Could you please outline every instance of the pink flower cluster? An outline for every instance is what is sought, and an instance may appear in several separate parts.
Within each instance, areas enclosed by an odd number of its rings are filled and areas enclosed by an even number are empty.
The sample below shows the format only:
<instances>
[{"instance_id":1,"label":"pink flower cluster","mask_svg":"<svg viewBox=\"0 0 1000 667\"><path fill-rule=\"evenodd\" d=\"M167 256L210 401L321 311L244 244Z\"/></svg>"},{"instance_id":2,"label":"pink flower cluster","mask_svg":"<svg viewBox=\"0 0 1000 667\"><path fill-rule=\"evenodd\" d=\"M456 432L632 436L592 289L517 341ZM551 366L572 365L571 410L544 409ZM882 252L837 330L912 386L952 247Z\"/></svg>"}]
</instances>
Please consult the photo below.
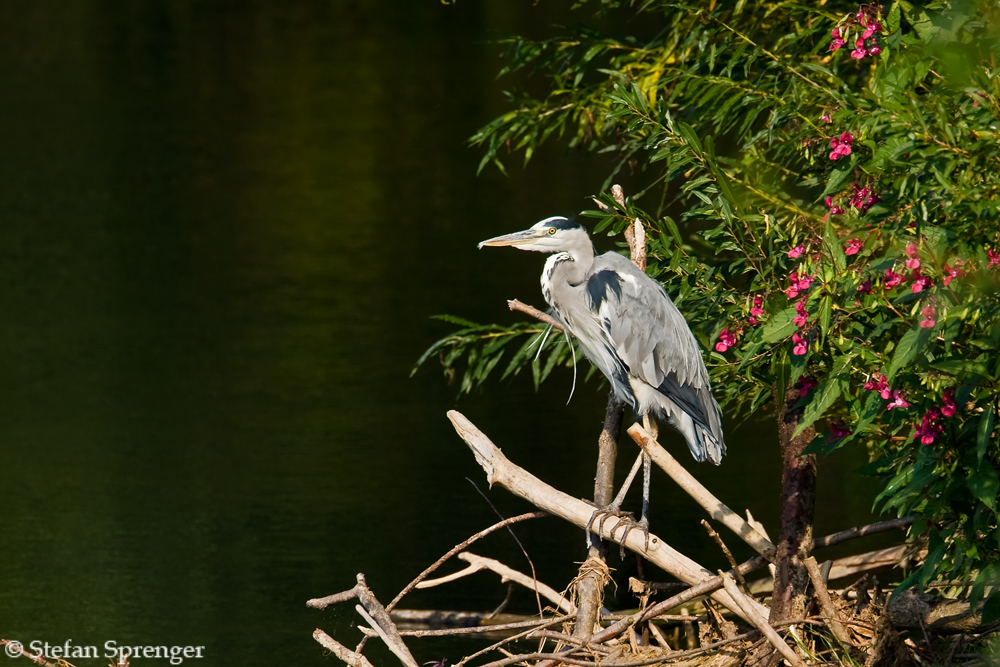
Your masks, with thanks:
<instances>
[{"instance_id":1,"label":"pink flower cluster","mask_svg":"<svg viewBox=\"0 0 1000 667\"><path fill-rule=\"evenodd\" d=\"M882 33L882 27L876 16L869 16L866 10L862 9L857 14L857 18L864 29L861 35L855 42L855 48L851 53L851 57L859 60L870 54L876 55L882 52L876 34Z\"/></svg>"},{"instance_id":2,"label":"pink flower cluster","mask_svg":"<svg viewBox=\"0 0 1000 667\"><path fill-rule=\"evenodd\" d=\"M812 389L818 385L818 381L810 376L803 375L794 385L798 391L799 398L805 397L809 392Z\"/></svg>"},{"instance_id":3,"label":"pink flower cluster","mask_svg":"<svg viewBox=\"0 0 1000 667\"><path fill-rule=\"evenodd\" d=\"M796 332L792 335L793 345L793 355L800 356L805 354L807 350L807 343L805 339Z\"/></svg>"},{"instance_id":4,"label":"pink flower cluster","mask_svg":"<svg viewBox=\"0 0 1000 667\"><path fill-rule=\"evenodd\" d=\"M844 211L841 207L833 203L833 198L829 195L825 200L825 204L829 210L828 213L823 216L823 221L826 221L829 216L842 214Z\"/></svg>"},{"instance_id":5,"label":"pink flower cluster","mask_svg":"<svg viewBox=\"0 0 1000 667\"><path fill-rule=\"evenodd\" d=\"M953 262L953 266L949 267L948 263L944 263L943 270L945 274L943 279L944 285L948 286L954 278L959 278L965 276L965 271L958 268L957 267L964 265L964 261L957 257Z\"/></svg>"},{"instance_id":6,"label":"pink flower cluster","mask_svg":"<svg viewBox=\"0 0 1000 667\"><path fill-rule=\"evenodd\" d=\"M759 295L753 297L753 305L750 310L750 314L747 321L752 326L756 326L760 318L765 314L762 305L763 301L763 297Z\"/></svg>"},{"instance_id":7,"label":"pink flower cluster","mask_svg":"<svg viewBox=\"0 0 1000 667\"><path fill-rule=\"evenodd\" d=\"M716 351L723 353L727 351L731 347L735 347L737 341L736 332L730 332L727 327L720 332L719 341L715 346Z\"/></svg>"},{"instance_id":8,"label":"pink flower cluster","mask_svg":"<svg viewBox=\"0 0 1000 667\"><path fill-rule=\"evenodd\" d=\"M991 248L987 248L986 251L988 258L988 263L987 268L991 268L997 265L1000 265L1000 253L998 253Z\"/></svg>"},{"instance_id":9,"label":"pink flower cluster","mask_svg":"<svg viewBox=\"0 0 1000 667\"><path fill-rule=\"evenodd\" d=\"M801 244L791 249L787 253L788 258L797 258L803 254L805 250L805 246Z\"/></svg>"},{"instance_id":10,"label":"pink flower cluster","mask_svg":"<svg viewBox=\"0 0 1000 667\"><path fill-rule=\"evenodd\" d=\"M907 408L909 405L900 391L891 389L887 379L883 374L870 379L863 384L865 390L876 390L883 399L891 401L886 406L887 411L896 407L903 408Z\"/></svg>"},{"instance_id":11,"label":"pink flower cluster","mask_svg":"<svg viewBox=\"0 0 1000 667\"><path fill-rule=\"evenodd\" d=\"M848 256L857 254L863 246L863 244L858 238L852 238L847 241L847 245L843 247L844 254Z\"/></svg>"},{"instance_id":12,"label":"pink flower cluster","mask_svg":"<svg viewBox=\"0 0 1000 667\"><path fill-rule=\"evenodd\" d=\"M937 436L943 431L943 426L940 422L942 417L949 418L955 415L957 411L957 406L954 400L954 389L947 389L943 395L941 408L931 407L922 417L920 423L915 425L913 437L925 445L931 445Z\"/></svg>"},{"instance_id":13,"label":"pink flower cluster","mask_svg":"<svg viewBox=\"0 0 1000 667\"><path fill-rule=\"evenodd\" d=\"M934 306L928 305L921 310L924 319L920 321L920 328L931 328L935 326L936 322L935 318L936 312Z\"/></svg>"},{"instance_id":14,"label":"pink flower cluster","mask_svg":"<svg viewBox=\"0 0 1000 667\"><path fill-rule=\"evenodd\" d=\"M830 141L830 146L832 150L829 155L829 159L834 161L843 156L850 155L852 151L851 144L853 141L853 135L849 132L844 132L838 137L833 137Z\"/></svg>"},{"instance_id":15,"label":"pink flower cluster","mask_svg":"<svg viewBox=\"0 0 1000 667\"><path fill-rule=\"evenodd\" d=\"M862 188L856 183L852 184L854 192L850 201L850 205L859 211L863 215L875 204L881 201L880 197L875 193L873 189L868 186Z\"/></svg>"},{"instance_id":16,"label":"pink flower cluster","mask_svg":"<svg viewBox=\"0 0 1000 667\"><path fill-rule=\"evenodd\" d=\"M884 289L890 289L899 285L903 282L904 276L901 274L896 273L891 269L886 269L885 274Z\"/></svg>"},{"instance_id":17,"label":"pink flower cluster","mask_svg":"<svg viewBox=\"0 0 1000 667\"><path fill-rule=\"evenodd\" d=\"M806 274L803 270L801 276L798 270L790 274L789 278L790 282L790 286L785 290L786 296L790 299L796 298L800 292L804 292L809 289L814 279Z\"/></svg>"},{"instance_id":18,"label":"pink flower cluster","mask_svg":"<svg viewBox=\"0 0 1000 667\"><path fill-rule=\"evenodd\" d=\"M795 307L797 314L793 319L793 321L798 328L803 327L807 322L809 314L805 307L805 297L797 302Z\"/></svg>"}]
</instances>

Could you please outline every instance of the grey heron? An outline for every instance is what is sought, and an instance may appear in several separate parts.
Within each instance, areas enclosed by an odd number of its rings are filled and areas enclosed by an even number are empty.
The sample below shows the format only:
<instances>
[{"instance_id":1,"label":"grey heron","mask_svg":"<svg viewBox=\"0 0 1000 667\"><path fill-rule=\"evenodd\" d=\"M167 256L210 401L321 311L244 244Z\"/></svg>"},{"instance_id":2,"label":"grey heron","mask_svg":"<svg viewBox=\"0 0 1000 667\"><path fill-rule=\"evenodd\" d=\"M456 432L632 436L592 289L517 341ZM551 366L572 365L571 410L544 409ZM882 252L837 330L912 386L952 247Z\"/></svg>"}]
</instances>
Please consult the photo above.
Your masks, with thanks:
<instances>
[{"instance_id":1,"label":"grey heron","mask_svg":"<svg viewBox=\"0 0 1000 667\"><path fill-rule=\"evenodd\" d=\"M712 394L708 373L699 346L683 316L661 286L622 255L612 251L598 256L584 226L558 215L542 220L526 230L489 239L478 246L510 246L523 250L553 253L546 261L541 278L542 294L568 332L577 339L586 356L610 381L616 396L646 422L650 416L667 422L683 435L693 456L698 462L709 461L718 465L726 452L719 407ZM644 456L644 498L641 525L648 532L648 507L649 459ZM625 488L609 508L618 515ZM638 459L626 483L626 488L637 471Z\"/></svg>"}]
</instances>

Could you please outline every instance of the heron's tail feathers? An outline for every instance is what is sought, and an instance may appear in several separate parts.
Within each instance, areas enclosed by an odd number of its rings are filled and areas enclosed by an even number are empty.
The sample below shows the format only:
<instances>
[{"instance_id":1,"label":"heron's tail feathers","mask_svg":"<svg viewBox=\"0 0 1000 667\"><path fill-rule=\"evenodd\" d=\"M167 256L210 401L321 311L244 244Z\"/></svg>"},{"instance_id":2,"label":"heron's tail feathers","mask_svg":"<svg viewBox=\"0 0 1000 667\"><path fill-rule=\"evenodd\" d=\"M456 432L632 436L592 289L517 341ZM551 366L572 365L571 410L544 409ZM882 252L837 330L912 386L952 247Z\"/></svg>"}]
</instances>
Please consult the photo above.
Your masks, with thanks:
<instances>
[{"instance_id":1,"label":"heron's tail feathers","mask_svg":"<svg viewBox=\"0 0 1000 667\"><path fill-rule=\"evenodd\" d=\"M691 452L696 461L701 462L709 461L718 466L726 452L726 448L720 428L715 432L710 428L675 406L674 410L667 414L668 423L684 436Z\"/></svg>"}]
</instances>

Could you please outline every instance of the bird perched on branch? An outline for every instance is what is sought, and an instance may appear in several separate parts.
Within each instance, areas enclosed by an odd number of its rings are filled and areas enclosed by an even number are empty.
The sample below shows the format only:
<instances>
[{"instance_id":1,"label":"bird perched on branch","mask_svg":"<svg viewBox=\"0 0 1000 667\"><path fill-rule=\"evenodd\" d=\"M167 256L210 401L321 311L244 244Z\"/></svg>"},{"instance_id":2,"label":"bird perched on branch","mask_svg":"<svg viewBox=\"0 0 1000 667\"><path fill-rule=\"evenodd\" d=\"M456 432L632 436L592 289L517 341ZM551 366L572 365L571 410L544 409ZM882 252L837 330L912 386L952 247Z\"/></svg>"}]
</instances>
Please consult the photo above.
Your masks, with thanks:
<instances>
[{"instance_id":1,"label":"bird perched on branch","mask_svg":"<svg viewBox=\"0 0 1000 667\"><path fill-rule=\"evenodd\" d=\"M719 407L711 392L708 373L698 344L686 322L662 287L622 255L610 252L597 256L587 231L581 225L558 215L542 220L526 230L485 240L478 246L511 246L524 250L553 253L546 261L541 278L542 294L568 332L575 337L586 355L609 380L618 399L632 407L637 416L663 419L684 436L694 459L719 464L726 452ZM647 516L649 463L647 459L643 520Z\"/></svg>"}]
</instances>

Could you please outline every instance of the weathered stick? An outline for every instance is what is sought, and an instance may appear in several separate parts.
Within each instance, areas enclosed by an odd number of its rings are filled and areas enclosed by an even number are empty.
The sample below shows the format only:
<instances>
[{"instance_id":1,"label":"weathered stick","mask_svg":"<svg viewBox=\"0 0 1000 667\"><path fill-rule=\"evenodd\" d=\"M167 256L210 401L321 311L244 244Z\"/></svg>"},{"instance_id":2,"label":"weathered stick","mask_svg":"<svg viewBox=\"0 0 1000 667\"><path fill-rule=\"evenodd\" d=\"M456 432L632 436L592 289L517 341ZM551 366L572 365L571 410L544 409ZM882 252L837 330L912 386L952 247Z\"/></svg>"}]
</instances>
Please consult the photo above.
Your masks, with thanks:
<instances>
[{"instance_id":1,"label":"weathered stick","mask_svg":"<svg viewBox=\"0 0 1000 667\"><path fill-rule=\"evenodd\" d=\"M490 485L497 483L549 513L554 514L582 528L587 528L594 511L593 506L555 489L509 461L495 445L470 421L457 411L449 411L448 416L457 432L472 450L477 460L486 472ZM620 543L624 540L625 546L643 556L673 576L692 585L698 584L712 577L711 572L675 550L653 534L649 534L649 549L645 549L645 540L640 531L628 531L623 522L609 526L595 525L591 529L599 529L602 538ZM745 612L726 593L718 590L712 593L712 597L738 615L743 616ZM766 608L754 602L761 610L766 612ZM615 530L620 528L619 534L615 536Z\"/></svg>"},{"instance_id":2,"label":"weathered stick","mask_svg":"<svg viewBox=\"0 0 1000 667\"><path fill-rule=\"evenodd\" d=\"M752 604L752 600L748 598L737 588L735 580L726 573L721 574L724 588L744 611L748 621L767 638L770 643L774 646L786 661L794 667L805 667L805 663L801 659L769 623L763 616L759 614Z\"/></svg>"},{"instance_id":3,"label":"weathered stick","mask_svg":"<svg viewBox=\"0 0 1000 667\"><path fill-rule=\"evenodd\" d=\"M503 583L512 581L538 593L556 605L565 613L571 614L576 612L575 606L553 588L509 567L499 561L467 552L459 553L457 558L471 564L467 568L447 576L431 580L426 580L416 585L418 589L429 588L461 578L482 570L491 570L500 576Z\"/></svg>"},{"instance_id":4,"label":"weathered stick","mask_svg":"<svg viewBox=\"0 0 1000 667\"><path fill-rule=\"evenodd\" d=\"M316 629L313 634L314 639L343 662L352 667L373 667L372 663L364 656L349 649L332 638L321 629Z\"/></svg>"},{"instance_id":5,"label":"weathered stick","mask_svg":"<svg viewBox=\"0 0 1000 667\"><path fill-rule=\"evenodd\" d=\"M407 667L420 667L411 654L403 641L399 635L393 623L391 627L391 632L371 616L361 604L356 604L356 610L379 636L389 648L400 660Z\"/></svg>"},{"instance_id":6,"label":"weathered stick","mask_svg":"<svg viewBox=\"0 0 1000 667\"><path fill-rule=\"evenodd\" d=\"M774 560L775 546L754 529L750 524L720 501L688 472L647 432L638 424L633 424L627 431L640 447L649 454L653 461L667 473L671 478L715 519L731 530L759 553L769 560Z\"/></svg>"},{"instance_id":7,"label":"weathered stick","mask_svg":"<svg viewBox=\"0 0 1000 667\"><path fill-rule=\"evenodd\" d=\"M837 640L846 645L851 645L850 637L840 621L824 581L818 565L814 557L810 555L804 562L822 611L824 616L828 623L830 628Z\"/></svg>"},{"instance_id":8,"label":"weathered stick","mask_svg":"<svg viewBox=\"0 0 1000 667\"><path fill-rule=\"evenodd\" d=\"M529 315L540 321L549 325L558 330L563 331L564 327L557 319L546 313L516 299L512 299L507 301L508 306L511 311L518 311Z\"/></svg>"}]
</instances>

